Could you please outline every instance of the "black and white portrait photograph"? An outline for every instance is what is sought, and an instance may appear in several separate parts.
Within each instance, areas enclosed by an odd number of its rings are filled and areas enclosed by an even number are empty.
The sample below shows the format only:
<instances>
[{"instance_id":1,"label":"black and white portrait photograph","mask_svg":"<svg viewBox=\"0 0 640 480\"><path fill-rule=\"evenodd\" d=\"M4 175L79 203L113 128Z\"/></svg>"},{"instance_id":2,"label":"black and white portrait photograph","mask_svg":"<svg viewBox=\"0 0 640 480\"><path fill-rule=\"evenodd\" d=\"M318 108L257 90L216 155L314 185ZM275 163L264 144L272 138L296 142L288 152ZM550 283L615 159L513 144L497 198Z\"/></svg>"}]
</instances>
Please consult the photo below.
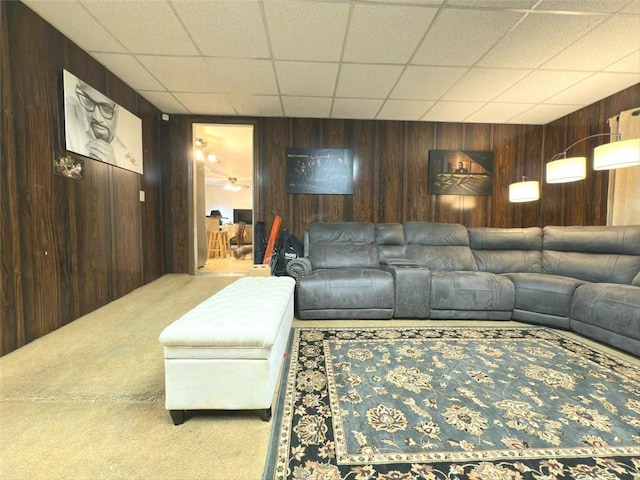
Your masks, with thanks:
<instances>
[{"instance_id":1,"label":"black and white portrait photograph","mask_svg":"<svg viewBox=\"0 0 640 480\"><path fill-rule=\"evenodd\" d=\"M68 151L142 174L143 170L142 137L142 123L140 119L99 91L64 69L63 74L65 130L65 146Z\"/></svg>"},{"instance_id":2,"label":"black and white portrait photograph","mask_svg":"<svg viewBox=\"0 0 640 480\"><path fill-rule=\"evenodd\" d=\"M430 150L428 164L428 193L446 195L491 195L493 188L493 151L487 151Z\"/></svg>"},{"instance_id":3,"label":"black and white portrait photograph","mask_svg":"<svg viewBox=\"0 0 640 480\"><path fill-rule=\"evenodd\" d=\"M353 194L353 160L351 151L347 149L304 149L288 148L286 152L286 193L331 194Z\"/></svg>"}]
</instances>

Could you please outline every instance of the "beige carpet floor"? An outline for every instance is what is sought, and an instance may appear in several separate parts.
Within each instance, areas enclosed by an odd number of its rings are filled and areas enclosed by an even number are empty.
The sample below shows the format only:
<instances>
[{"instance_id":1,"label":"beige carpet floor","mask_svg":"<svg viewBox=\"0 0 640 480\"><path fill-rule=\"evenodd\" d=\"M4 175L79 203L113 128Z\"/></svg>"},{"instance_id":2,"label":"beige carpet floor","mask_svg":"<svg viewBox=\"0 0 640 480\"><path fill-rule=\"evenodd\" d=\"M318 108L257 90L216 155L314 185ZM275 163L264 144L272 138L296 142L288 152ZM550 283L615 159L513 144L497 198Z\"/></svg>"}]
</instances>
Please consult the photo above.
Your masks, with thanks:
<instances>
[{"instance_id":1,"label":"beige carpet floor","mask_svg":"<svg viewBox=\"0 0 640 480\"><path fill-rule=\"evenodd\" d=\"M164 327L238 277L167 275L92 313L0 359L0 479L157 479L257 480L261 477L266 454L271 425L252 412L223 412L195 416L179 427L174 426L164 406L163 353L157 338Z\"/></svg>"},{"instance_id":2,"label":"beige carpet floor","mask_svg":"<svg viewBox=\"0 0 640 480\"><path fill-rule=\"evenodd\" d=\"M182 426L174 426L164 406L164 384L163 353L157 337L165 327L196 305L237 278L232 276L167 275L0 359L0 480L68 479L73 480L123 479L160 480L261 480L265 462L272 422L264 422L256 412L207 412L191 416ZM345 321L311 322L294 320L294 326L437 325L442 323L419 321ZM482 325L518 325L514 322L486 322ZM445 325L473 325L479 322L449 322Z\"/></svg>"}]
</instances>

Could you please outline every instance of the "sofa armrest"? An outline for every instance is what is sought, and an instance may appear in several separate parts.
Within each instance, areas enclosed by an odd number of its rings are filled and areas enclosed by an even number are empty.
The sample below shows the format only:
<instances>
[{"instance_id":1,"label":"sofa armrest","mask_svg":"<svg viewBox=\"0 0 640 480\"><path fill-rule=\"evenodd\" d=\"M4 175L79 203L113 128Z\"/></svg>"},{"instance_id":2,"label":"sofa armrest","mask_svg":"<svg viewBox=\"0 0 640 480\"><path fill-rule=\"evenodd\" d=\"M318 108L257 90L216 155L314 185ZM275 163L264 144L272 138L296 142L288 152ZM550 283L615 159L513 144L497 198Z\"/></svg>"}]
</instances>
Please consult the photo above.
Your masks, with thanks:
<instances>
[{"instance_id":1,"label":"sofa armrest","mask_svg":"<svg viewBox=\"0 0 640 480\"><path fill-rule=\"evenodd\" d=\"M286 266L286 270L289 275L295 279L297 284L303 277L310 275L312 271L312 266L311 262L308 257L300 257L291 260Z\"/></svg>"}]
</instances>

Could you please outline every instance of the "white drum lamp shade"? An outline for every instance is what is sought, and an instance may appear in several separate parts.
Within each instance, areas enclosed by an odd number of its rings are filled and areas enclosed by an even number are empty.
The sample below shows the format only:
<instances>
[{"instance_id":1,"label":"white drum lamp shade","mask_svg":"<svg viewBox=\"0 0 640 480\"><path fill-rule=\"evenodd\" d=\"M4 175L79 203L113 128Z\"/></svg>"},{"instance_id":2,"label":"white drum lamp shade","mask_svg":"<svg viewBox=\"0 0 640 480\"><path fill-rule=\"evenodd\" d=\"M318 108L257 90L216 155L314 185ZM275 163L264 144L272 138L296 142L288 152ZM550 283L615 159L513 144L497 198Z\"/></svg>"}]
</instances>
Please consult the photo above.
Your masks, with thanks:
<instances>
[{"instance_id":1,"label":"white drum lamp shade","mask_svg":"<svg viewBox=\"0 0 640 480\"><path fill-rule=\"evenodd\" d=\"M523 181L510 184L509 187L509 201L513 203L529 202L538 200L540 195L539 188L539 181Z\"/></svg>"},{"instance_id":2,"label":"white drum lamp shade","mask_svg":"<svg viewBox=\"0 0 640 480\"><path fill-rule=\"evenodd\" d=\"M594 149L594 170L605 170L635 166L640 165L640 139L629 139L610 143L599 146Z\"/></svg>"},{"instance_id":3,"label":"white drum lamp shade","mask_svg":"<svg viewBox=\"0 0 640 480\"><path fill-rule=\"evenodd\" d=\"M552 161L546 164L546 182L551 184L560 183L566 183L581 180L586 178L586 157L570 157Z\"/></svg>"}]
</instances>

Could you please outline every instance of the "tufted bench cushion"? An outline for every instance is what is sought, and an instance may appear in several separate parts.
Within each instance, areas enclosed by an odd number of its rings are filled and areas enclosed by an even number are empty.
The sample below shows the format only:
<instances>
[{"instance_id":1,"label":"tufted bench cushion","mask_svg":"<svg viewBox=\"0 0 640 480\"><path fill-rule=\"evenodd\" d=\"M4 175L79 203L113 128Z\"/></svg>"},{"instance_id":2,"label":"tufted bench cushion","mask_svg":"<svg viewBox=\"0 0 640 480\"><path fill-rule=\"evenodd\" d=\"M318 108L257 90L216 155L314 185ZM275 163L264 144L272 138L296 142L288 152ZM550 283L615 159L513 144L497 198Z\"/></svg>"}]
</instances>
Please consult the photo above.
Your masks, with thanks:
<instances>
[{"instance_id":1,"label":"tufted bench cushion","mask_svg":"<svg viewBox=\"0 0 640 480\"><path fill-rule=\"evenodd\" d=\"M184 422L184 410L213 409L266 409L266 420L270 417L272 399L293 319L293 294L295 282L291 277L244 277L232 283L189 311L164 329L159 338L163 347L165 362L166 409L170 411L175 425Z\"/></svg>"}]
</instances>

